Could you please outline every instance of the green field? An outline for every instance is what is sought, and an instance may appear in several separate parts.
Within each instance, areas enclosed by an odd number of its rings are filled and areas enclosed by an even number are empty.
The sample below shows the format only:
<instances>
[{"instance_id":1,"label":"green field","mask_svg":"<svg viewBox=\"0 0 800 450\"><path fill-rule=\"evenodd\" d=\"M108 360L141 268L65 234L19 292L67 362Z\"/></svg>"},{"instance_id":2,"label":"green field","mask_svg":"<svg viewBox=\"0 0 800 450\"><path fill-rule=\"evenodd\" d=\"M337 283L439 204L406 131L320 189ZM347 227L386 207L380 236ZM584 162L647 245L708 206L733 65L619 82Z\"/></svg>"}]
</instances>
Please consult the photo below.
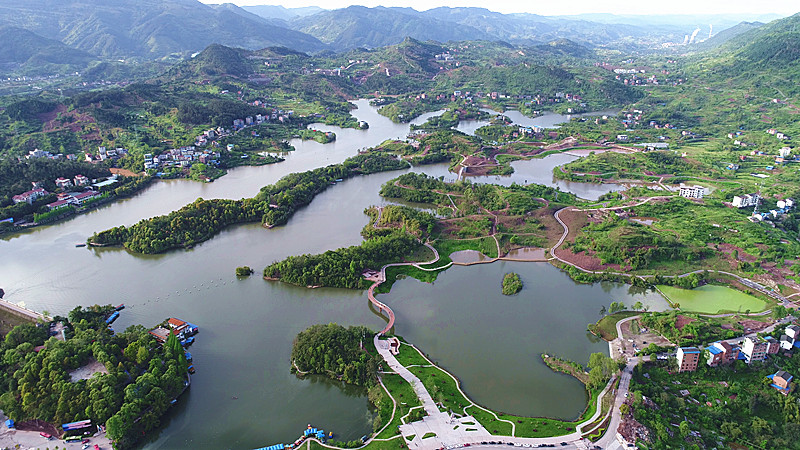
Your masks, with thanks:
<instances>
[{"instance_id":1,"label":"green field","mask_svg":"<svg viewBox=\"0 0 800 450\"><path fill-rule=\"evenodd\" d=\"M762 300L725 286L706 285L690 290L671 286L661 285L657 287L667 296L670 303L680 305L681 310L706 314L714 314L728 312L759 312L765 310L768 305Z\"/></svg>"}]
</instances>

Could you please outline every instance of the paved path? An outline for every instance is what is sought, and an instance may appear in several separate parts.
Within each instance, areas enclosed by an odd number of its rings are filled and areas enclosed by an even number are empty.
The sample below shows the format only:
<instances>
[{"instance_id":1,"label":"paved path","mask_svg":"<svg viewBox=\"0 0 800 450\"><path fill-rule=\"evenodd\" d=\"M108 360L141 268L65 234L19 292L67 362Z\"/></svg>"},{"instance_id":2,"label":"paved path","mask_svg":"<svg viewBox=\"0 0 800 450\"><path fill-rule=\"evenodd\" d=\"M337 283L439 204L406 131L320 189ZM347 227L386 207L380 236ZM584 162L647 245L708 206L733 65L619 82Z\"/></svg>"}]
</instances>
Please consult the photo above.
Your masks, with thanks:
<instances>
[{"instance_id":1,"label":"paved path","mask_svg":"<svg viewBox=\"0 0 800 450\"><path fill-rule=\"evenodd\" d=\"M51 318L46 317L40 313L33 311L10 302L5 300L0 300L0 308L8 310L14 315L21 316L34 322L34 323L41 319L47 321Z\"/></svg>"}]
</instances>

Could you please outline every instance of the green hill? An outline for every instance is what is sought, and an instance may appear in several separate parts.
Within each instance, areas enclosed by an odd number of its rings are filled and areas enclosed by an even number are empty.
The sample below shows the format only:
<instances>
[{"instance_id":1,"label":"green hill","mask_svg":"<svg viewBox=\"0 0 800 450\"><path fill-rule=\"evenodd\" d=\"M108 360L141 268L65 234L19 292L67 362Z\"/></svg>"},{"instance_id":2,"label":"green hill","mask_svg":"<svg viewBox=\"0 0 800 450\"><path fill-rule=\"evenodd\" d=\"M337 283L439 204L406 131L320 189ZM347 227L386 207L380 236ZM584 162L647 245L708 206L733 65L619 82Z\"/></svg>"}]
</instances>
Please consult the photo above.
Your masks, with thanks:
<instances>
[{"instance_id":1,"label":"green hill","mask_svg":"<svg viewBox=\"0 0 800 450\"><path fill-rule=\"evenodd\" d=\"M695 50L700 51L704 51L713 49L723 45L740 35L747 32L758 28L764 25L762 22L742 22L734 26L726 29L718 33L712 37L692 47Z\"/></svg>"},{"instance_id":2,"label":"green hill","mask_svg":"<svg viewBox=\"0 0 800 450\"><path fill-rule=\"evenodd\" d=\"M83 51L72 48L58 41L42 37L25 29L9 26L0 27L0 42L13 44L0 47L0 73L10 73L23 74L34 73L39 74L62 73L72 71L81 71L96 58Z\"/></svg>"}]
</instances>

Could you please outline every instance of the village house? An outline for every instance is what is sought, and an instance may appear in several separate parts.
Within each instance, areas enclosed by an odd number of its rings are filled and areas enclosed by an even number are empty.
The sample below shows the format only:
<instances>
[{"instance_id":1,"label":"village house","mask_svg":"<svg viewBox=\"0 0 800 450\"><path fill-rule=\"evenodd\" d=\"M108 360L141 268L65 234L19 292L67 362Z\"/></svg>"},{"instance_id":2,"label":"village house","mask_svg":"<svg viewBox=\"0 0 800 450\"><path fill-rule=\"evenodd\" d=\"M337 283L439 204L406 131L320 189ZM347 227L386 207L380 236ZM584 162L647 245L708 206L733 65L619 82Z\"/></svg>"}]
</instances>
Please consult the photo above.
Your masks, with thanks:
<instances>
[{"instance_id":1,"label":"village house","mask_svg":"<svg viewBox=\"0 0 800 450\"><path fill-rule=\"evenodd\" d=\"M696 185L694 186L689 186L681 185L679 189L679 193L680 197L701 199L704 197L706 191L704 187Z\"/></svg>"},{"instance_id":2,"label":"village house","mask_svg":"<svg viewBox=\"0 0 800 450\"><path fill-rule=\"evenodd\" d=\"M74 177L74 184L77 186L85 186L89 185L90 182L89 178L81 174L79 174Z\"/></svg>"},{"instance_id":3,"label":"village house","mask_svg":"<svg viewBox=\"0 0 800 450\"><path fill-rule=\"evenodd\" d=\"M700 348L695 347L680 347L677 352L678 366L678 372L692 371L696 371L701 352Z\"/></svg>"},{"instance_id":4,"label":"village house","mask_svg":"<svg viewBox=\"0 0 800 450\"><path fill-rule=\"evenodd\" d=\"M65 189L72 186L72 181L68 179L63 177L60 177L55 180L55 184L57 188L60 188Z\"/></svg>"},{"instance_id":5,"label":"village house","mask_svg":"<svg viewBox=\"0 0 800 450\"><path fill-rule=\"evenodd\" d=\"M741 352L745 357L745 362L748 364L758 361L765 361L769 345L765 340L757 336L753 337L747 336L744 341Z\"/></svg>"},{"instance_id":6,"label":"village house","mask_svg":"<svg viewBox=\"0 0 800 450\"><path fill-rule=\"evenodd\" d=\"M739 357L740 351L739 347L724 341L717 341L707 348L709 352L707 363L709 366L714 367L721 364L728 364L736 361Z\"/></svg>"},{"instance_id":7,"label":"village house","mask_svg":"<svg viewBox=\"0 0 800 450\"><path fill-rule=\"evenodd\" d=\"M742 196L733 196L732 206L739 208L743 208L756 206L761 199L761 198L758 194L752 193L754 194L746 194Z\"/></svg>"},{"instance_id":8,"label":"village house","mask_svg":"<svg viewBox=\"0 0 800 450\"><path fill-rule=\"evenodd\" d=\"M765 336L764 339L767 343L767 354L777 354L780 349L780 343L778 340L771 336Z\"/></svg>"},{"instance_id":9,"label":"village house","mask_svg":"<svg viewBox=\"0 0 800 450\"><path fill-rule=\"evenodd\" d=\"M791 391L793 386L792 385L793 376L783 370L779 370L774 374L767 376L768 379L773 380L770 386L774 388L779 392L784 395L788 395Z\"/></svg>"}]
</instances>

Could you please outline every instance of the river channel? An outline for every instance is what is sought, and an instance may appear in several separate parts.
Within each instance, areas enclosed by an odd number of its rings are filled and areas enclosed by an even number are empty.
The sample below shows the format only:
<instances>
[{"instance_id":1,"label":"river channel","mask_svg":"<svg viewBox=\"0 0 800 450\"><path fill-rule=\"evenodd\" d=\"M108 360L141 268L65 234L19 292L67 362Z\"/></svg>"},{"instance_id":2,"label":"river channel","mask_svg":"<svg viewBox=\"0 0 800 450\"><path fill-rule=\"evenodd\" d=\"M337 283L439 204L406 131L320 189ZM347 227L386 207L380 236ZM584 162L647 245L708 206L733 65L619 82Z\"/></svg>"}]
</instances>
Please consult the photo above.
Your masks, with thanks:
<instances>
[{"instance_id":1,"label":"river channel","mask_svg":"<svg viewBox=\"0 0 800 450\"><path fill-rule=\"evenodd\" d=\"M122 249L91 249L74 247L94 232L172 211L198 198L239 198L253 196L259 188L288 174L338 162L388 138L404 138L409 125L395 125L362 100L352 115L371 124L368 131L316 126L337 133L337 142L325 145L310 141L291 141L297 150L287 154L285 162L267 166L238 168L211 184L181 180L160 181L130 199L112 203L64 222L0 239L0 284L10 302L24 302L31 309L62 315L78 305L126 303L127 307L114 327L121 330L132 324L152 325L172 316L197 324L201 331L191 350L197 370L190 391L182 397L144 448L253 448L294 440L309 422L336 433L339 439L356 439L371 430L371 415L364 392L322 380L299 380L288 372L291 343L297 333L313 323L363 324L379 330L385 322L371 312L364 292L335 289L306 289L262 280L259 276L237 281L233 268L247 264L259 272L265 265L290 255L319 252L360 243L359 231L368 221L362 211L369 205L386 203L377 195L381 185L402 172L383 173L349 179L328 189L282 227L268 230L257 224L235 226L193 249L149 256L131 254ZM549 265L533 263L503 263L447 270L432 286L408 279L396 283L392 292L383 296L398 314L397 330L462 379L468 392L482 405L511 413L575 417L585 405L585 394L572 378L548 372L538 358L546 350L584 362L590 352L608 348L586 336L585 324L596 319L599 307L616 301L652 303L656 309L664 304L650 295L629 295L626 287L598 284L581 287ZM527 288L515 297L498 298L503 271L519 271ZM454 178L441 164L410 169ZM552 177L552 167L529 172L528 183ZM602 185L593 185L590 198L610 190ZM555 164L545 159L526 162L533 166ZM495 176L474 181L496 182Z\"/></svg>"}]
</instances>

